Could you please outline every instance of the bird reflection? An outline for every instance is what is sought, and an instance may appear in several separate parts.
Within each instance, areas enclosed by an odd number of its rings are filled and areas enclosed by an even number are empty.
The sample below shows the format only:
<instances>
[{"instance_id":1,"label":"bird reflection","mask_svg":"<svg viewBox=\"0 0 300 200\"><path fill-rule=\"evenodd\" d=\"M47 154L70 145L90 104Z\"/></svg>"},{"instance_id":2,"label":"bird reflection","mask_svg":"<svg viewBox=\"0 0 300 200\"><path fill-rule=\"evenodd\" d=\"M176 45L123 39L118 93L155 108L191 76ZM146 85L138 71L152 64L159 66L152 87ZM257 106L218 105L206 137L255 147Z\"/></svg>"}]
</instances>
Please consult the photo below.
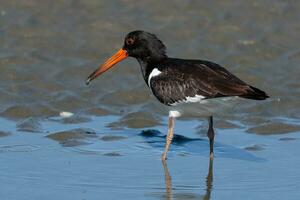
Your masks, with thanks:
<instances>
[{"instance_id":1,"label":"bird reflection","mask_svg":"<svg viewBox=\"0 0 300 200\"><path fill-rule=\"evenodd\" d=\"M202 200L210 200L213 183L213 159L209 159L208 173L206 177L205 183L206 187L206 193L202 196ZM173 200L172 185L172 179L168 169L167 163L164 159L162 162L165 175L165 180L166 196L165 194L166 200Z\"/></svg>"},{"instance_id":2,"label":"bird reflection","mask_svg":"<svg viewBox=\"0 0 300 200\"><path fill-rule=\"evenodd\" d=\"M172 182L170 174L168 168L166 161L167 160L162 160L163 167L165 175L165 179L166 195L166 199L169 200L173 200L172 187Z\"/></svg>"},{"instance_id":3,"label":"bird reflection","mask_svg":"<svg viewBox=\"0 0 300 200\"><path fill-rule=\"evenodd\" d=\"M206 192L203 198L203 200L210 200L211 193L213 184L213 159L209 159L209 162L208 173L206 177Z\"/></svg>"}]
</instances>

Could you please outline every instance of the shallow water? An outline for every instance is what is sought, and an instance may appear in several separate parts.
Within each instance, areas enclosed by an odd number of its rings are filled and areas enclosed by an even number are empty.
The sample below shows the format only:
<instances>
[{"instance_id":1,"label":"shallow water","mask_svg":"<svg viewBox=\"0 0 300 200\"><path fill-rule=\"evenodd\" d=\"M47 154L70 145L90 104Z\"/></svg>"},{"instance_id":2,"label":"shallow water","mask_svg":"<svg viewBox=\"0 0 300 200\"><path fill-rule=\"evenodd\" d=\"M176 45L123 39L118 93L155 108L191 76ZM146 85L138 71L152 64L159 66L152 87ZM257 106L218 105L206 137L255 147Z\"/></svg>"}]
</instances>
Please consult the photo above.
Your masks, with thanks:
<instances>
[{"instance_id":1,"label":"shallow water","mask_svg":"<svg viewBox=\"0 0 300 200\"><path fill-rule=\"evenodd\" d=\"M44 1L33 0L23 1L1 1L0 14L0 117L1 126L0 131L0 199L117 199L299 199L300 171L297 167L300 163L296 154L299 150L300 116L300 101L299 66L300 60L299 37L300 1L222 1L218 2L204 1L134 1L130 0L116 1L78 1L74 0ZM157 34L167 46L169 55L173 57L208 59L221 64L244 80L266 91L272 97L265 101L237 100L233 105L227 100L215 116L216 136L216 159L209 165L206 132L207 126L206 119L188 113L176 122L175 132L177 136L172 147L167 165L163 165L160 160L166 130L167 112L150 93L141 76L138 64L134 59L127 59L87 87L84 82L87 76L103 61L121 47L124 35L134 29L143 29ZM59 116L62 111L73 112L74 116L65 119Z\"/></svg>"},{"instance_id":2,"label":"shallow water","mask_svg":"<svg viewBox=\"0 0 300 200\"><path fill-rule=\"evenodd\" d=\"M92 117L90 121L77 124L63 124L60 118L45 120L40 123L41 132L37 133L18 131L14 122L1 119L1 124L6 124L3 131L10 131L14 134L1 137L0 158L3 162L0 168L1 197L5 199L98 199L114 199L118 198L127 199L221 199L295 199L299 198L300 175L298 167L300 163L297 154L300 140L298 132L281 135L258 135L245 133L247 127L228 129L217 129L217 138L214 163L209 163L208 152L209 147L207 140L197 134L196 127L199 122L194 120L188 121L177 121L177 132L169 156L168 162L164 165L160 160L160 155L164 145L165 138L163 132L167 131L165 126L158 126L153 129L134 129L112 130L107 125L119 117L114 116L110 117Z\"/></svg>"}]
</instances>

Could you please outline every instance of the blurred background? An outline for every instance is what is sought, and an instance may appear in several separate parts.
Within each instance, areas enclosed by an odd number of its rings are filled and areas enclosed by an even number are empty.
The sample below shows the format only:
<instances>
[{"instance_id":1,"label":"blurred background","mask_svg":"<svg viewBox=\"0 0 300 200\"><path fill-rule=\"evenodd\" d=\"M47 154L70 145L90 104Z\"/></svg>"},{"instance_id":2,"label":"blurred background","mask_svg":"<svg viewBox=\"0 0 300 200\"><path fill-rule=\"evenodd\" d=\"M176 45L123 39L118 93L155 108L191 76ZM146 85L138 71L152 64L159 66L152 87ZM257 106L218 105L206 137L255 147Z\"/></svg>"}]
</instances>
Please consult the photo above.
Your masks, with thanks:
<instances>
[{"instance_id":1,"label":"blurred background","mask_svg":"<svg viewBox=\"0 0 300 200\"><path fill-rule=\"evenodd\" d=\"M106 1L42 1L31 0L23 2L15 1L1 1L1 84L1 116L17 119L32 117L42 118L56 115L61 110L85 114L119 114L125 117L131 113L138 112L138 119L147 112L146 118L156 124L153 107L159 105L149 91L141 75L138 63L133 59L127 59L87 88L84 83L86 78L94 69L123 45L123 38L129 31L141 29L154 33L164 42L168 49L168 55L172 57L197 58L215 61L248 82L267 91L273 99L265 102L248 101L239 105L237 111L230 113L231 117L238 115L273 117L292 117L299 118L299 61L300 57L298 44L299 38L299 3L286 1L253 1L249 2L231 1L167 1L163 2L117 1L112 2Z\"/></svg>"},{"instance_id":2,"label":"blurred background","mask_svg":"<svg viewBox=\"0 0 300 200\"><path fill-rule=\"evenodd\" d=\"M135 30L144 30L155 34L166 44L168 56L174 57L210 60L220 64L247 82L266 91L272 98L261 102L247 100L235 102L234 107L215 116L217 131L217 141L232 145L245 151L249 150L270 161L253 165L259 169L264 165L268 168L277 164L277 170L265 172L269 176L259 179L262 174L246 175L244 185L231 179L239 180L242 175L228 172L228 178L220 179L213 199L222 199L235 196L229 191L237 185L242 185L237 194L244 199L256 189L244 191L251 184L261 188L267 187L263 182L272 188L272 183L289 183L290 195L288 199L298 198L297 190L292 189L300 186L300 172L292 166L300 163L291 153L299 151L300 115L300 73L299 69L300 57L299 43L300 39L300 1L287 0L239 1L232 0L218 1L179 1L90 0L86 1L74 0L25 0L0 0L0 108L1 124L0 139L0 156L7 165L1 167L0 185L9 192L0 191L5 199L21 199L25 197L53 197L68 199L68 191L78 192L80 199L97 196L98 192L107 197L115 190L125 198L166 198L171 196L164 194L164 178L159 161L159 153L156 147L148 156L151 160L133 173L127 160L139 163L144 162L142 154L149 151L147 146L132 149L141 139L136 140L140 131L147 129L155 129L164 133L167 113L152 95L142 77L137 61L131 58L122 62L86 87L85 80L94 69L123 45L124 36L129 32ZM206 167L207 154L202 152L200 158L187 149L191 156L179 158L175 155L172 160L183 159L177 166L174 170L185 170L191 158L201 162L195 169L181 174L173 186L185 192L178 199L188 198L186 193L198 199L202 190L207 191L205 181L188 182L195 172L204 179L207 171L198 166ZM179 134L204 140L207 126L205 119L195 118L183 119L178 126ZM224 152L231 152L229 157L238 154L239 150L229 150L220 144L216 154L225 169L228 164L233 171L249 167L249 162L237 160L240 165L231 165L233 161L223 158ZM143 171L148 165L156 176L148 175L150 181L148 186L142 179L123 189L119 184L138 175L143 177ZM120 166L125 166L124 173L130 177L117 176L113 179L106 175L96 173L101 170L108 173ZM109 150L103 152L104 144L99 142L104 133L109 134L114 133L122 136L110 139L118 143L105 143ZM279 199L286 188L278 187L276 192L269 188L266 199ZM60 156L62 152L68 154L69 163L76 162L78 166L69 171L57 172L69 164ZM292 174L281 178L275 176L288 166ZM82 173L82 168L86 168L85 158L97 166ZM74 113L71 118L60 118L59 113L63 111ZM30 187L23 187L28 184L39 186L39 190L29 194ZM54 175L66 176L59 187ZM22 160L30 171L22 170L18 164ZM108 153L108 157L88 157L89 153L95 155ZM40 165L33 165L29 160L33 158L40 161ZM24 189L18 193L14 192L14 184ZM174 155L181 154L181 146L174 150ZM288 141L287 148L277 141ZM46 185L37 184L43 180L49 180ZM281 162L277 157L285 157L287 162ZM96 177L102 180L101 186L97 185ZM99 167L103 160L110 164ZM154 184L161 181L161 185L157 189ZM49 136L57 142L53 142L44 136ZM55 163L44 161L47 157ZM121 140L125 136L133 139ZM205 142L203 149L209 148ZM53 161L59 156L61 161ZM90 137L89 132L96 132ZM224 171L220 176L226 176ZM82 157L80 162L77 156ZM12 154L15 160L11 160ZM116 159L116 155L122 158Z\"/></svg>"}]
</instances>

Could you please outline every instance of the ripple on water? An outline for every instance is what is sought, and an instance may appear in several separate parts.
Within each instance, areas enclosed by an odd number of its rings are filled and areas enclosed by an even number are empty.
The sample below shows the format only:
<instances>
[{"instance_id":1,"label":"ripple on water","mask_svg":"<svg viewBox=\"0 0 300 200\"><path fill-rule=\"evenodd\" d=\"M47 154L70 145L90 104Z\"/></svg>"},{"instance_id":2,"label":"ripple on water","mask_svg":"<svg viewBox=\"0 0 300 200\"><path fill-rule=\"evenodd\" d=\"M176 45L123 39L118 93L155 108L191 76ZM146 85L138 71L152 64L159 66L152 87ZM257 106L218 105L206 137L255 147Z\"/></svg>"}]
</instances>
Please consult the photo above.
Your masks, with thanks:
<instances>
[{"instance_id":1,"label":"ripple on water","mask_svg":"<svg viewBox=\"0 0 300 200\"><path fill-rule=\"evenodd\" d=\"M46 137L56 141L60 143L63 146L68 147L77 146L81 145L88 144L87 139L97 137L96 134L93 130L87 129L73 129L71 130L58 132L47 135Z\"/></svg>"},{"instance_id":2,"label":"ripple on water","mask_svg":"<svg viewBox=\"0 0 300 200\"><path fill-rule=\"evenodd\" d=\"M34 151L39 149L41 147L34 145L27 145L23 144L25 145L19 144L21 145L0 145L0 153L9 152L29 152Z\"/></svg>"},{"instance_id":3,"label":"ripple on water","mask_svg":"<svg viewBox=\"0 0 300 200\"><path fill-rule=\"evenodd\" d=\"M10 135L12 133L4 131L0 131L0 137L4 137Z\"/></svg>"},{"instance_id":4,"label":"ripple on water","mask_svg":"<svg viewBox=\"0 0 300 200\"><path fill-rule=\"evenodd\" d=\"M283 137L278 140L280 141L293 141L298 139L299 138L289 137Z\"/></svg>"},{"instance_id":5,"label":"ripple on water","mask_svg":"<svg viewBox=\"0 0 300 200\"><path fill-rule=\"evenodd\" d=\"M126 139L128 138L123 136L117 135L106 135L102 137L101 136L100 140L108 142L113 141L117 141Z\"/></svg>"},{"instance_id":6,"label":"ripple on water","mask_svg":"<svg viewBox=\"0 0 300 200\"><path fill-rule=\"evenodd\" d=\"M245 147L244 149L250 151L261 151L265 149L264 147L265 145L256 144L254 145Z\"/></svg>"},{"instance_id":7,"label":"ripple on water","mask_svg":"<svg viewBox=\"0 0 300 200\"><path fill-rule=\"evenodd\" d=\"M101 149L100 147L96 148L91 147L83 148L79 147L75 147L70 149L72 150L70 151L76 152L80 154L93 155L100 155L110 157L114 157L123 156L123 154L122 154L118 151L111 150L105 149Z\"/></svg>"},{"instance_id":8,"label":"ripple on water","mask_svg":"<svg viewBox=\"0 0 300 200\"><path fill-rule=\"evenodd\" d=\"M282 134L294 132L300 131L300 127L299 125L283 123L284 122L271 122L269 123L253 127L248 129L247 132L251 133L262 134L260 135L278 134Z\"/></svg>"},{"instance_id":9,"label":"ripple on water","mask_svg":"<svg viewBox=\"0 0 300 200\"><path fill-rule=\"evenodd\" d=\"M23 120L17 124L17 130L19 131L26 132L30 132L34 133L41 132L41 124L40 124L38 119L34 118L29 118L24 120Z\"/></svg>"},{"instance_id":10,"label":"ripple on water","mask_svg":"<svg viewBox=\"0 0 300 200\"><path fill-rule=\"evenodd\" d=\"M122 156L120 153L116 152L108 152L110 153L106 153L102 154L103 156L114 157Z\"/></svg>"}]
</instances>

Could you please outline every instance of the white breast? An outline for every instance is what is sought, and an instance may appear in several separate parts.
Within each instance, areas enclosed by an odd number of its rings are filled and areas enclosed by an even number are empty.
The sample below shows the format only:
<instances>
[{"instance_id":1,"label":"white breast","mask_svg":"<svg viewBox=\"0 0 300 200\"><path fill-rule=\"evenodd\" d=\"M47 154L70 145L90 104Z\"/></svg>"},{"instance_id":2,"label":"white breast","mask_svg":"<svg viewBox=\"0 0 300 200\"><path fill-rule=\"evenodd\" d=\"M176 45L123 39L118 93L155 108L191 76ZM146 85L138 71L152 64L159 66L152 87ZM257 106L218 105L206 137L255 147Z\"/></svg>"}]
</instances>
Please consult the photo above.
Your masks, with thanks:
<instances>
[{"instance_id":1,"label":"white breast","mask_svg":"<svg viewBox=\"0 0 300 200\"><path fill-rule=\"evenodd\" d=\"M150 83L151 79L152 78L159 75L160 73L161 75L161 71L160 71L156 68L154 68L150 74L148 78L148 85L151 89Z\"/></svg>"}]
</instances>

